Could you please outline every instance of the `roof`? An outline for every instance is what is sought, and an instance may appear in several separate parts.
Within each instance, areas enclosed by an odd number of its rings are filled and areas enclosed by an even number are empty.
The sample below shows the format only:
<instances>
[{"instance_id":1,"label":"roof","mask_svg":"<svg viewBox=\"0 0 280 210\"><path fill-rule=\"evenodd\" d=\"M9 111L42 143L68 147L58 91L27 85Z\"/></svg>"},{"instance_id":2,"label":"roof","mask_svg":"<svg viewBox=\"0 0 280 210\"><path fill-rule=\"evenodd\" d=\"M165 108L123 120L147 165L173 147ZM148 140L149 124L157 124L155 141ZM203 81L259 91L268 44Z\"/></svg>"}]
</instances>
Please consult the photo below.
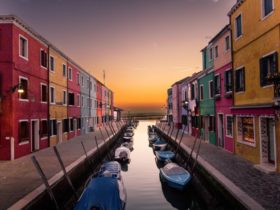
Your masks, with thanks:
<instances>
[{"instance_id":1,"label":"roof","mask_svg":"<svg viewBox=\"0 0 280 210\"><path fill-rule=\"evenodd\" d=\"M228 31L230 30L230 24L228 24L222 28L209 42L209 44L214 42L215 41L223 35Z\"/></svg>"},{"instance_id":2,"label":"roof","mask_svg":"<svg viewBox=\"0 0 280 210\"><path fill-rule=\"evenodd\" d=\"M89 72L87 71L82 67L78 64L71 58L64 53L53 44L45 38L42 36L31 27L22 20L22 19L15 15L0 15L0 24L1 22L10 23L15 23L17 24L28 32L39 41L48 46L49 47L54 50L66 59L67 59L67 61L79 68L79 70L83 71L88 74L101 84L106 87L105 84L104 84L101 82L94 76Z\"/></svg>"},{"instance_id":3,"label":"roof","mask_svg":"<svg viewBox=\"0 0 280 210\"><path fill-rule=\"evenodd\" d=\"M183 82L188 80L189 78L190 80L190 76L188 76L178 81L171 85L171 86L175 86L174 85L183 83Z\"/></svg>"},{"instance_id":4,"label":"roof","mask_svg":"<svg viewBox=\"0 0 280 210\"><path fill-rule=\"evenodd\" d=\"M231 16L243 3L244 2L247 0L237 0L236 4L234 5L228 13L228 16Z\"/></svg>"}]
</instances>

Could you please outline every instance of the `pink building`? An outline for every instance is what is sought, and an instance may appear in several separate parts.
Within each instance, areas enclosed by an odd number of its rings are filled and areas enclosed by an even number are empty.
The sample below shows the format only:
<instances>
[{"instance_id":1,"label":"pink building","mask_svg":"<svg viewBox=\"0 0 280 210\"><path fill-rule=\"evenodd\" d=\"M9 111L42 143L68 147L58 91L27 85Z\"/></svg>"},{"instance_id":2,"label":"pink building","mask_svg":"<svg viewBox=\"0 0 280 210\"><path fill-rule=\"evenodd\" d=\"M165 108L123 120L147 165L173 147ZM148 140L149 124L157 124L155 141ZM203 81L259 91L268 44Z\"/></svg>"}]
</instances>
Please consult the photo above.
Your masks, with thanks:
<instances>
[{"instance_id":1,"label":"pink building","mask_svg":"<svg viewBox=\"0 0 280 210\"><path fill-rule=\"evenodd\" d=\"M2 109L0 109L0 159L7 160L21 157L34 151L48 147L49 143L48 134L48 72L46 60L48 53L48 46L43 38L20 20L12 16L0 16L0 85L0 101ZM18 94L19 89L24 91Z\"/></svg>"},{"instance_id":2,"label":"pink building","mask_svg":"<svg viewBox=\"0 0 280 210\"><path fill-rule=\"evenodd\" d=\"M217 138L217 145L227 150L227 151L234 152L233 126L233 117L231 109L233 102L232 96L233 86L232 62L231 53L231 47L230 26L226 25L211 41L214 54L214 68L215 74L214 83L214 87L216 103L216 120L217 128L216 132Z\"/></svg>"}]
</instances>

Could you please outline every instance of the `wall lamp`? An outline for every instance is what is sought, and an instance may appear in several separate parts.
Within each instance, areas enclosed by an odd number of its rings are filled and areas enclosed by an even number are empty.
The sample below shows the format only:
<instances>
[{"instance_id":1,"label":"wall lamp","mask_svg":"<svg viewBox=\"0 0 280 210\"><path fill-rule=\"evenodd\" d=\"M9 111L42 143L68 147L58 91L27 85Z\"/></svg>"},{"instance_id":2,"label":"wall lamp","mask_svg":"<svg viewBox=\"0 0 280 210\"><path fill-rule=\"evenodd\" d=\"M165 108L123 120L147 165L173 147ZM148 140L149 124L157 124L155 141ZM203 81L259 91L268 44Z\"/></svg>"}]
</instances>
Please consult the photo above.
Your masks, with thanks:
<instances>
[{"instance_id":1,"label":"wall lamp","mask_svg":"<svg viewBox=\"0 0 280 210\"><path fill-rule=\"evenodd\" d=\"M23 87L21 83L18 84L10 88L10 92L13 93L17 90L18 93L24 93L24 91Z\"/></svg>"}]
</instances>

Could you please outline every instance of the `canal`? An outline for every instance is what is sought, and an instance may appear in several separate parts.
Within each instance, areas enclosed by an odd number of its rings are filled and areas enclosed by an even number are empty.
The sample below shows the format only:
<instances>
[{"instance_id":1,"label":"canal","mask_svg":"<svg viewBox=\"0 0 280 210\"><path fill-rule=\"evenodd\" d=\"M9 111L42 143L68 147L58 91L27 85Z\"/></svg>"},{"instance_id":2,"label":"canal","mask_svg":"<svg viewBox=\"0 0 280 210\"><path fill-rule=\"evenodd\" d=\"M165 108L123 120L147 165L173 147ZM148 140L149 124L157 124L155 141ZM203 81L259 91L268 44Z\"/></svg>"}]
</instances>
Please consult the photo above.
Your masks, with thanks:
<instances>
[{"instance_id":1,"label":"canal","mask_svg":"<svg viewBox=\"0 0 280 210\"><path fill-rule=\"evenodd\" d=\"M170 188L164 184L161 183L159 175L159 169L156 163L152 147L149 147L149 144L147 130L147 126L155 124L155 121L140 121L138 127L134 131L134 149L131 153L131 163L123 167L122 175L128 195L126 210L157 209L206 209L203 200L196 195L191 186L185 192L180 192Z\"/></svg>"}]
</instances>

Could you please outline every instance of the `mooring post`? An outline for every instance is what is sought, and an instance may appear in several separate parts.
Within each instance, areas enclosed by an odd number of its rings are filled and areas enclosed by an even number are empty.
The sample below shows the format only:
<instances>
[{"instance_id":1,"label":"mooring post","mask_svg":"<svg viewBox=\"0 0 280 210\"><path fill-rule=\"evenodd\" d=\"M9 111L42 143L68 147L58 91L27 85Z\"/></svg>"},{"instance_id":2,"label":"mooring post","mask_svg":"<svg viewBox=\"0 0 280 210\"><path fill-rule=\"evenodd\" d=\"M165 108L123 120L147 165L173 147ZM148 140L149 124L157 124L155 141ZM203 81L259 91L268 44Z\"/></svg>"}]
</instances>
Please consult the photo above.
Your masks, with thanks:
<instances>
[{"instance_id":1,"label":"mooring post","mask_svg":"<svg viewBox=\"0 0 280 210\"><path fill-rule=\"evenodd\" d=\"M178 144L177 143L177 148L175 153L175 157L177 155L180 145L184 135L184 132L186 127L185 126L182 132L181 137ZM179 129L178 128L178 130L179 130Z\"/></svg>"},{"instance_id":2,"label":"mooring post","mask_svg":"<svg viewBox=\"0 0 280 210\"><path fill-rule=\"evenodd\" d=\"M86 159L90 168L92 168L93 171L92 164L89 158L86 150L84 144L82 140L81 143L81 144L86 157Z\"/></svg>"},{"instance_id":3,"label":"mooring post","mask_svg":"<svg viewBox=\"0 0 280 210\"><path fill-rule=\"evenodd\" d=\"M179 130L181 129L177 129L177 132L175 138L175 142L177 142L178 134L179 136Z\"/></svg>"},{"instance_id":4,"label":"mooring post","mask_svg":"<svg viewBox=\"0 0 280 210\"><path fill-rule=\"evenodd\" d=\"M113 122L111 122L111 127L113 131L114 135L116 135L116 132L113 126ZM109 124L110 124L110 123L109 122Z\"/></svg>"},{"instance_id":5,"label":"mooring post","mask_svg":"<svg viewBox=\"0 0 280 210\"><path fill-rule=\"evenodd\" d=\"M115 133L109 122L108 121L108 125L113 135L115 135Z\"/></svg>"},{"instance_id":6,"label":"mooring post","mask_svg":"<svg viewBox=\"0 0 280 210\"><path fill-rule=\"evenodd\" d=\"M72 182L67 173L63 162L61 158L60 153L58 151L56 146L53 147L55 153L60 165L66 179L68 183L71 188L76 199L77 200L78 200L78 196L76 191L72 183Z\"/></svg>"},{"instance_id":7,"label":"mooring post","mask_svg":"<svg viewBox=\"0 0 280 210\"><path fill-rule=\"evenodd\" d=\"M193 143L191 151L187 160L185 168L186 167L187 167L192 157L192 154L195 148L196 143L199 136L200 131L198 131L195 138L194 143ZM199 143L199 147L200 149L200 145ZM200 142L201 144L201 141Z\"/></svg>"},{"instance_id":8,"label":"mooring post","mask_svg":"<svg viewBox=\"0 0 280 210\"><path fill-rule=\"evenodd\" d=\"M106 140L101 129L101 127L99 127L99 130L103 139L105 145Z\"/></svg>"},{"instance_id":9,"label":"mooring post","mask_svg":"<svg viewBox=\"0 0 280 210\"><path fill-rule=\"evenodd\" d=\"M61 209L60 208L57 202L50 186L46 177L46 176L43 171L40 165L35 156L31 156L32 161L35 167L43 182L49 195L51 199L55 205L55 207L57 210Z\"/></svg>"},{"instance_id":10,"label":"mooring post","mask_svg":"<svg viewBox=\"0 0 280 210\"><path fill-rule=\"evenodd\" d=\"M172 123L172 129L170 135L169 133L170 137L171 138L172 138L172 134L174 129L174 123Z\"/></svg>"},{"instance_id":11,"label":"mooring post","mask_svg":"<svg viewBox=\"0 0 280 210\"><path fill-rule=\"evenodd\" d=\"M171 128L171 125L170 125L166 135L169 136L169 132Z\"/></svg>"}]
</instances>

